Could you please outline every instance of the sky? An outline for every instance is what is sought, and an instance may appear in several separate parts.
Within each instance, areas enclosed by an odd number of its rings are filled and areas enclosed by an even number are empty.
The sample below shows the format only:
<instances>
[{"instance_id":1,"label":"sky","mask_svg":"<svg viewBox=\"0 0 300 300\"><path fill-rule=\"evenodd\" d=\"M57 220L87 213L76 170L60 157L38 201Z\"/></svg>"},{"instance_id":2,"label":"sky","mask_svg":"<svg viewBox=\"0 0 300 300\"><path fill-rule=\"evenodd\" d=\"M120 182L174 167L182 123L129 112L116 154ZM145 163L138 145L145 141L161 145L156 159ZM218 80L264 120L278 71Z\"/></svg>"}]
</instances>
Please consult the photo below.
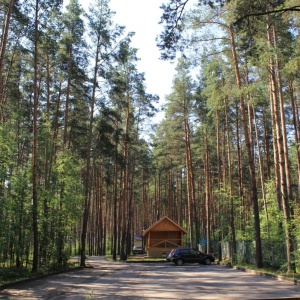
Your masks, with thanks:
<instances>
[{"instance_id":1,"label":"sky","mask_svg":"<svg viewBox=\"0 0 300 300\"><path fill-rule=\"evenodd\" d=\"M134 31L135 35L132 39L132 46L138 48L137 56L141 59L138 63L138 70L145 73L147 92L153 94L159 95L160 99L160 104L163 104L165 95L171 93L172 82L175 72L174 73L175 64L168 61L160 60L160 52L155 42L156 37L160 34L163 29L162 24L158 24L163 11L160 7L164 0L111 0L110 5L111 9L116 12L115 18L115 22L126 27L128 31ZM160 116L161 112L157 115Z\"/></svg>"},{"instance_id":2,"label":"sky","mask_svg":"<svg viewBox=\"0 0 300 300\"><path fill-rule=\"evenodd\" d=\"M160 34L163 29L162 24L158 24L163 11L159 8L167 0L110 0L110 9L116 13L113 19L116 24L126 27L126 32L136 32L132 39L132 46L138 49L137 55L140 59L137 64L138 71L145 73L146 84L146 88L147 93L159 95L160 99L160 105L163 104L165 96L171 92L173 78L175 74L175 64L168 61L160 60L160 52L155 42L156 37ZM82 6L87 10L89 0L79 0ZM158 121L163 115L163 113L158 113L157 117Z\"/></svg>"},{"instance_id":3,"label":"sky","mask_svg":"<svg viewBox=\"0 0 300 300\"><path fill-rule=\"evenodd\" d=\"M110 5L111 9L116 12L115 21L117 24L126 26L127 30L136 32L135 36L132 39L132 45L138 49L137 56L141 59L138 64L138 70L145 73L146 82L147 88L147 92L157 94L162 98L170 92L173 78L175 65L167 61L160 60L160 52L156 44L155 38L159 35L163 28L162 24L158 24L163 11L159 8L163 1L164 0L111 0Z\"/></svg>"}]
</instances>

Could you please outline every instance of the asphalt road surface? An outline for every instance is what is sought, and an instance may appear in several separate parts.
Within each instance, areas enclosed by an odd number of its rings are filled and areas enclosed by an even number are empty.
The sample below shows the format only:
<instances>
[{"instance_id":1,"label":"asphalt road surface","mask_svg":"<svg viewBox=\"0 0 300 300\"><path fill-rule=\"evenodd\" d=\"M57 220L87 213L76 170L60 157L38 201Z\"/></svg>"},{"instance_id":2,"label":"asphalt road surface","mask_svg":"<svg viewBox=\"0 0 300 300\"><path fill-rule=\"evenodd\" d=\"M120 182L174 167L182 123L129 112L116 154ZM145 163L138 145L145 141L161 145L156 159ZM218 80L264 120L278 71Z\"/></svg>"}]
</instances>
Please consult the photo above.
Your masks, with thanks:
<instances>
[{"instance_id":1,"label":"asphalt road surface","mask_svg":"<svg viewBox=\"0 0 300 300\"><path fill-rule=\"evenodd\" d=\"M293 283L260 276L214 264L209 266L194 264L186 264L180 267L167 263L134 263L108 262L100 257L92 257L86 261L95 267L54 275L24 283L20 283L12 287L0 291L0 299L47 299L51 300L72 299L76 300L87 299L126 299L130 300L141 299L149 299L153 300L162 299L296 299L300 299L300 286Z\"/></svg>"}]
</instances>

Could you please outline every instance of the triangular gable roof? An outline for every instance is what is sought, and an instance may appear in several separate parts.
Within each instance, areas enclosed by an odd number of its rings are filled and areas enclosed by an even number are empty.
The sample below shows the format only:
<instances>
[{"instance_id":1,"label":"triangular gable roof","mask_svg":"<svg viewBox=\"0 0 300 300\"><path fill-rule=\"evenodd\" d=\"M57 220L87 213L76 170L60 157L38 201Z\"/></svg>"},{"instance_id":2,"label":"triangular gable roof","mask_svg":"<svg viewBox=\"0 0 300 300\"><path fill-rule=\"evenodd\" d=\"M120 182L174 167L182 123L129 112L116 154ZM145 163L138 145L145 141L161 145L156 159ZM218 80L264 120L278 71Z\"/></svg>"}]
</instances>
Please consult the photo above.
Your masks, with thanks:
<instances>
[{"instance_id":1,"label":"triangular gable roof","mask_svg":"<svg viewBox=\"0 0 300 300\"><path fill-rule=\"evenodd\" d=\"M187 232L186 230L179 225L169 218L165 216L160 219L147 229L143 231L142 235L144 236L155 227L160 223L165 220L167 220L178 228L178 229L186 234Z\"/></svg>"}]
</instances>

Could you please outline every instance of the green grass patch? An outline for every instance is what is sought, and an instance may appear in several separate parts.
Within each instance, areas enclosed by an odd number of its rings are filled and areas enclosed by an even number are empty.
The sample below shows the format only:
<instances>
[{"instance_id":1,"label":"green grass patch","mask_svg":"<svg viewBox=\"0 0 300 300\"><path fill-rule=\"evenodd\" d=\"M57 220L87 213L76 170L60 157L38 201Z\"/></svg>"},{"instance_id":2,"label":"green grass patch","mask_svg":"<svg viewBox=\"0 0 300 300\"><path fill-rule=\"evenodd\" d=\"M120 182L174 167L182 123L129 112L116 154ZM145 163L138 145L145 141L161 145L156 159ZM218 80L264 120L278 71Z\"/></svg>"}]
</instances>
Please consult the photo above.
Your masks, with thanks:
<instances>
[{"instance_id":1,"label":"green grass patch","mask_svg":"<svg viewBox=\"0 0 300 300\"><path fill-rule=\"evenodd\" d=\"M70 262L63 267L58 267L54 265L46 267L41 267L38 271L34 273L31 271L31 267L25 268L27 267L24 267L18 268L14 266L10 267L0 267L0 285L17 282L20 281L27 279L34 278L40 276L47 275L55 273L72 269L79 267L79 264L76 262Z\"/></svg>"},{"instance_id":2,"label":"green grass patch","mask_svg":"<svg viewBox=\"0 0 300 300\"><path fill-rule=\"evenodd\" d=\"M161 258L163 257L157 258L150 257L144 256L128 256L126 261L129 262L166 262L166 258ZM105 259L109 261L113 261L113 257L110 255L106 256ZM116 261L120 261L120 257L118 255Z\"/></svg>"},{"instance_id":3,"label":"green grass patch","mask_svg":"<svg viewBox=\"0 0 300 300\"><path fill-rule=\"evenodd\" d=\"M292 279L299 280L300 280L300 274L298 273L293 273L287 274L285 268L281 268L279 269L275 268L265 267L258 269L254 266L256 265L248 264L234 264L235 267L245 269L259 272L276 276L280 276ZM221 261L220 264L223 265L229 266L233 266L230 261Z\"/></svg>"},{"instance_id":4,"label":"green grass patch","mask_svg":"<svg viewBox=\"0 0 300 300\"><path fill-rule=\"evenodd\" d=\"M32 274L30 270L26 268L8 267L0 267L0 285L8 283L13 282L24 279L31 278L29 277L33 275Z\"/></svg>"}]
</instances>

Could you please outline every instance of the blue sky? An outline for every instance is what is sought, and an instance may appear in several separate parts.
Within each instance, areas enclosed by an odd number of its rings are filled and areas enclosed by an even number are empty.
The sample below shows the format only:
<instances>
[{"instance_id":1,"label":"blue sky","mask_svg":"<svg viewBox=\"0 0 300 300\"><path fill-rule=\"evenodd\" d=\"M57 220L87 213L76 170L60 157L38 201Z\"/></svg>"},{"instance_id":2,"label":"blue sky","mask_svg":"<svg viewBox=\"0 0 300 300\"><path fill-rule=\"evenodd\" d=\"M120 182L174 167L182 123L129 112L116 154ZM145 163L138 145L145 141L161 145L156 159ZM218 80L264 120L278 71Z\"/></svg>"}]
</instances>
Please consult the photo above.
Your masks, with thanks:
<instances>
[{"instance_id":1,"label":"blue sky","mask_svg":"<svg viewBox=\"0 0 300 300\"><path fill-rule=\"evenodd\" d=\"M132 46L138 49L137 56L141 59L138 63L138 70L145 73L147 92L153 94L159 95L160 99L160 104L163 104L165 96L171 92L172 83L175 65L167 61L160 60L160 53L158 48L157 48L155 39L160 33L163 27L159 23L162 11L159 7L167 0L110 0L110 6L112 10L116 12L114 20L118 25L126 26L126 31L134 31L135 35L132 39ZM91 1L85 0L78 0L87 11L88 3ZM163 114L159 113L156 119L159 120Z\"/></svg>"},{"instance_id":2,"label":"blue sky","mask_svg":"<svg viewBox=\"0 0 300 300\"><path fill-rule=\"evenodd\" d=\"M140 59L137 64L138 66L138 71L145 73L147 93L155 94L160 97L159 107L164 104L165 96L171 92L176 63L173 62L160 60L160 52L156 45L156 37L162 32L163 28L162 24L158 24L163 11L159 7L164 3L168 3L168 0L110 0L110 6L112 10L116 12L114 19L114 22L119 25L126 27L127 32L135 31L135 35L132 39L132 46L138 49L137 55ZM85 10L88 11L88 4L94 0L78 0ZM161 113L158 113L154 121L155 123L159 122L164 115L162 111ZM188 4L189 8L196 2L192 0ZM69 1L65 0L65 6Z\"/></svg>"},{"instance_id":3,"label":"blue sky","mask_svg":"<svg viewBox=\"0 0 300 300\"><path fill-rule=\"evenodd\" d=\"M163 27L159 23L162 10L159 8L163 2L163 0L111 0L110 5L111 9L116 12L115 21L117 24L126 26L127 30L136 32L136 33L132 40L133 46L139 49L137 55L141 59L138 63L139 71L144 72L146 80L147 90L148 93L157 94L160 96L160 103L163 103L165 95L170 93L174 74L174 69L175 65L169 62L160 60L160 52L156 45L155 39L160 33Z\"/></svg>"}]
</instances>

